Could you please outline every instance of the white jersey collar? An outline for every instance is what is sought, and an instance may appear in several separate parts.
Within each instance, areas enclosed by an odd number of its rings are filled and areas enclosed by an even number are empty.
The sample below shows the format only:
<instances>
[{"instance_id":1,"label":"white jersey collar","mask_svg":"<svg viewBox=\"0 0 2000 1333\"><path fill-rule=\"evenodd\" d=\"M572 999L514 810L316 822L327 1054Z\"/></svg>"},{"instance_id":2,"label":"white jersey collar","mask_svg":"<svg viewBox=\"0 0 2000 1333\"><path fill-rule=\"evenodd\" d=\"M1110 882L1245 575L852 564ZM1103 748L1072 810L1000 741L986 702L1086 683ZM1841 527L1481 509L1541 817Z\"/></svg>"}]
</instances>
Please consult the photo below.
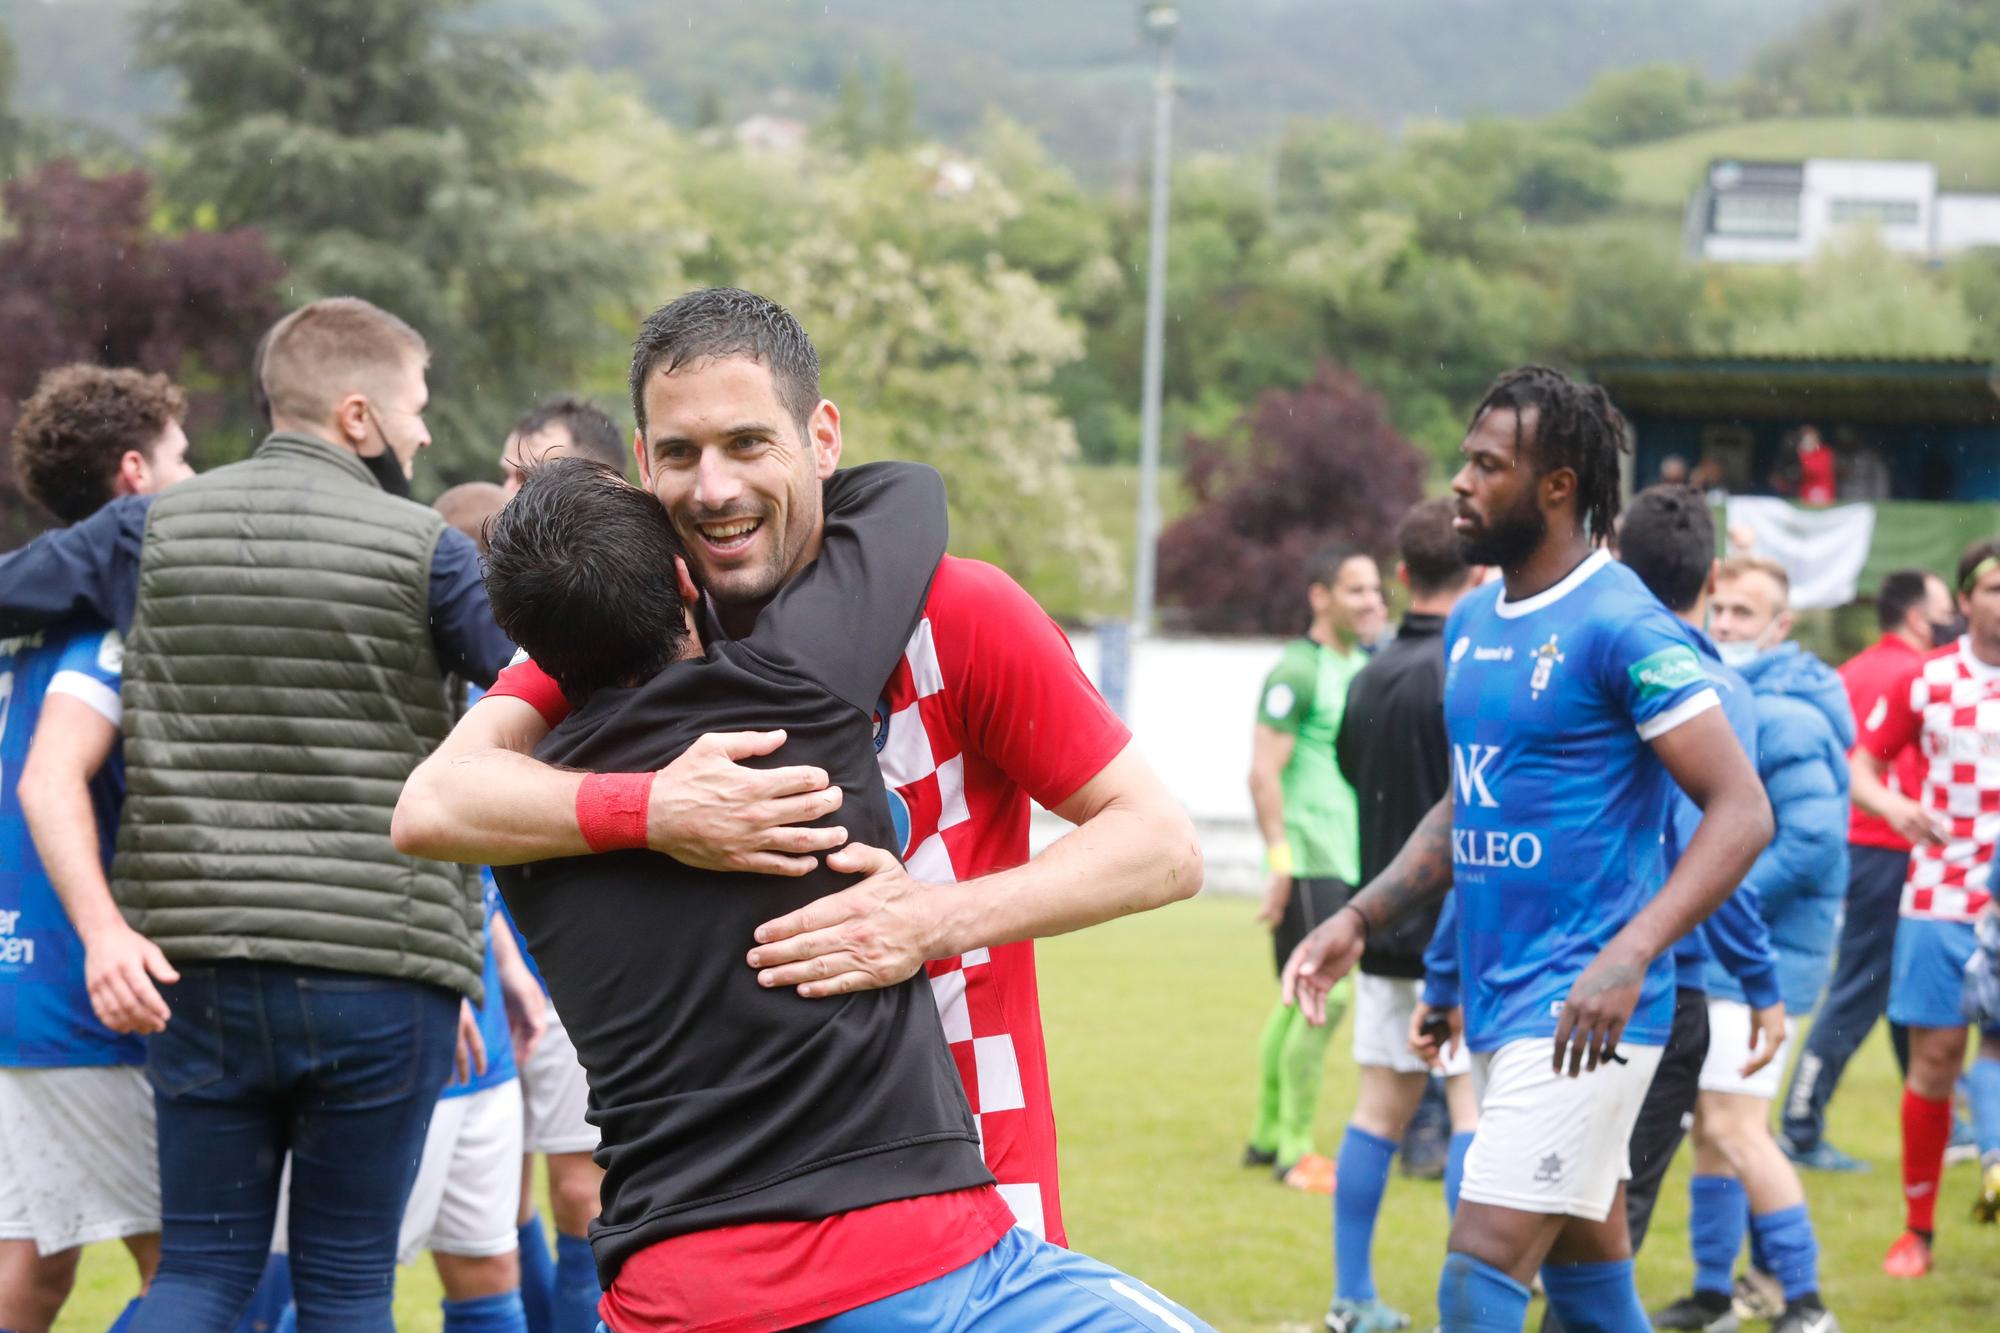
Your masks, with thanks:
<instances>
[{"instance_id":1,"label":"white jersey collar","mask_svg":"<svg viewBox=\"0 0 2000 1333\"><path fill-rule=\"evenodd\" d=\"M1598 548L1561 580L1548 588L1517 602L1510 602L1503 587L1494 607L1497 616L1510 619L1528 615L1552 605L1579 587L1612 560L1606 549Z\"/></svg>"}]
</instances>

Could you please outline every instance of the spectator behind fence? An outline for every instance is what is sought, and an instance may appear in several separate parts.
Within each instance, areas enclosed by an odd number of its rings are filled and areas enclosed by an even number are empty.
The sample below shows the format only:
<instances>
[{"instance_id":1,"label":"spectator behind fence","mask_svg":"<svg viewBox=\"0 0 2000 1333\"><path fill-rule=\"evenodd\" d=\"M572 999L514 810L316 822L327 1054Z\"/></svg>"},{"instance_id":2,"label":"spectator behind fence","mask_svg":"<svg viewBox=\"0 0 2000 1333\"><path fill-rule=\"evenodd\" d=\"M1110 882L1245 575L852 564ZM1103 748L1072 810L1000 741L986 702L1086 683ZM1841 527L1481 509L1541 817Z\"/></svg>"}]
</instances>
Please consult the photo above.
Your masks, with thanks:
<instances>
[{"instance_id":1,"label":"spectator behind fence","mask_svg":"<svg viewBox=\"0 0 2000 1333\"><path fill-rule=\"evenodd\" d=\"M171 1016L149 1051L161 1140L163 1250L159 1273L131 1326L137 1332L227 1328L247 1301L265 1264L284 1159L292 1155L289 1230L301 1330L389 1331L397 1228L435 1101L450 1069L459 995L481 996L480 892L465 871L397 853L389 838L390 815L406 775L450 728L449 673L487 685L513 651L490 617L472 544L429 509L383 493L374 467L407 477L426 444L426 343L404 322L363 300L333 297L288 314L266 339L261 376L275 428L249 459L183 484L156 500L134 496L0 560L0 633L86 615L127 630L124 688L128 790L112 884L125 920L159 945L181 978L161 991Z\"/></svg>"}]
</instances>

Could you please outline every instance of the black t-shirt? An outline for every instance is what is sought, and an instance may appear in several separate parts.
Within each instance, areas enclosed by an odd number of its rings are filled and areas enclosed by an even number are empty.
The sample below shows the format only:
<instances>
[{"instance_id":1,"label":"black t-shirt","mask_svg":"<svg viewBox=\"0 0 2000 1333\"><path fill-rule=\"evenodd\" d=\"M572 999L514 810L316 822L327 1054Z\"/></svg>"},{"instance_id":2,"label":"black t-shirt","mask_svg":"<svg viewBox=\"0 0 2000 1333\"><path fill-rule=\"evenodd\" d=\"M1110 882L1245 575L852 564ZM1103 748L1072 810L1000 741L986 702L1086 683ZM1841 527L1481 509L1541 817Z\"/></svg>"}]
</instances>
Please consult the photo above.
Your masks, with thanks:
<instances>
[{"instance_id":1,"label":"black t-shirt","mask_svg":"<svg viewBox=\"0 0 2000 1333\"><path fill-rule=\"evenodd\" d=\"M1360 885L1365 886L1389 865L1423 817L1449 789L1450 762L1443 707L1445 672L1442 616L1413 614L1406 616L1397 634L1351 681L1336 749L1338 765L1357 797ZM1431 908L1371 938L1359 964L1364 973L1421 979L1423 953L1433 934L1441 908Z\"/></svg>"},{"instance_id":2,"label":"black t-shirt","mask_svg":"<svg viewBox=\"0 0 2000 1333\"><path fill-rule=\"evenodd\" d=\"M604 1284L633 1253L669 1236L746 1222L808 1220L887 1201L977 1186L992 1181L924 973L897 986L830 999L801 999L792 988L763 989L745 960L756 926L855 882L821 867L801 878L700 871L650 851L627 851L496 868L496 878L578 1050L590 1084L590 1120L601 1130L602 1211L590 1235ZM825 484L826 530L819 558L778 592L746 639L731 642L710 624L703 658L674 663L641 687L598 691L536 749L544 761L597 772L663 768L704 733L785 728L787 744L753 766L821 765L846 796L834 817L855 841L892 850L897 846L872 740L871 710L916 624L946 540L946 501L937 473L917 464L875 464L838 473Z\"/></svg>"}]
</instances>

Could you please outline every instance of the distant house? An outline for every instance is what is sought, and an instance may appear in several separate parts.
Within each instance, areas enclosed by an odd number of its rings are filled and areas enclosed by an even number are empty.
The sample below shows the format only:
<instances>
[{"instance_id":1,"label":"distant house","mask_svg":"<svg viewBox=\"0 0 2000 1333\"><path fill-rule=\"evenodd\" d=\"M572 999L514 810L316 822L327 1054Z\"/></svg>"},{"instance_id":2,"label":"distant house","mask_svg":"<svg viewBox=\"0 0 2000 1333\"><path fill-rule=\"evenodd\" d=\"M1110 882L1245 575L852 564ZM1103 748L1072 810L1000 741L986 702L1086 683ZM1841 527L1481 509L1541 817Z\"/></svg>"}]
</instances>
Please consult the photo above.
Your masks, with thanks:
<instances>
[{"instance_id":1,"label":"distant house","mask_svg":"<svg viewBox=\"0 0 2000 1333\"><path fill-rule=\"evenodd\" d=\"M2000 245L2000 194L1939 191L1936 165L1921 161L1811 159L1801 162L1764 162L1723 159L1710 162L1704 181L1690 202L1687 217L1687 247L1690 257L1728 263L1794 263L1810 259L1828 244L1858 228L1872 228L1890 250L1925 259L1937 259L1969 249Z\"/></svg>"},{"instance_id":2,"label":"distant house","mask_svg":"<svg viewBox=\"0 0 2000 1333\"><path fill-rule=\"evenodd\" d=\"M808 125L798 119L759 113L748 117L736 125L733 134L736 143L747 152L783 155L795 154L803 150L810 133Z\"/></svg>"}]
</instances>

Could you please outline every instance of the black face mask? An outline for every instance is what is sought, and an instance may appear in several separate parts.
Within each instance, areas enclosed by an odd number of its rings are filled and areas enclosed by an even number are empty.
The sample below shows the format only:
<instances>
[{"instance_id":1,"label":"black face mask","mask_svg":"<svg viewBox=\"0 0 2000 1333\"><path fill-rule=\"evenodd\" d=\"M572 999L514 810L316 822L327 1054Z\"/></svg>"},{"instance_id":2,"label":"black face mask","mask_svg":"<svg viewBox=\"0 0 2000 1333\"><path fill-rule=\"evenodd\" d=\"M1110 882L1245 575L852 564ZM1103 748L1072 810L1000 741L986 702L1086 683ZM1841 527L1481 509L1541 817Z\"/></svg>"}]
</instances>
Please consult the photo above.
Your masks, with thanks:
<instances>
[{"instance_id":1,"label":"black face mask","mask_svg":"<svg viewBox=\"0 0 2000 1333\"><path fill-rule=\"evenodd\" d=\"M394 450L385 446L382 452L373 456L360 456L360 460L387 493L408 499L411 494L410 478L406 476Z\"/></svg>"},{"instance_id":2,"label":"black face mask","mask_svg":"<svg viewBox=\"0 0 2000 1333\"><path fill-rule=\"evenodd\" d=\"M1967 622L1963 616L1955 614L1948 622L1930 622L1930 629L1934 648L1943 648L1955 642L1966 632Z\"/></svg>"}]
</instances>

